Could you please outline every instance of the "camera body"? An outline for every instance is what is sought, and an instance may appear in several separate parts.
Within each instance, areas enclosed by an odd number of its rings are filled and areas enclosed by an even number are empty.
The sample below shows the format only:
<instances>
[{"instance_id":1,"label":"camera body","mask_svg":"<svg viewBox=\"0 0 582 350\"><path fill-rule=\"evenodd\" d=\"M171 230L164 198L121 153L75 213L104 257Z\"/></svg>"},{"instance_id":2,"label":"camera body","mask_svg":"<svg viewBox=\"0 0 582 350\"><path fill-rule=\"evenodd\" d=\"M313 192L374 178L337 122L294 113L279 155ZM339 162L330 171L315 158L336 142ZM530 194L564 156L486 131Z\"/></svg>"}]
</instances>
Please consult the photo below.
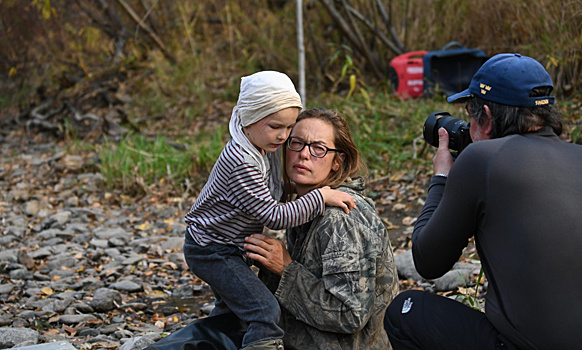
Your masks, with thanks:
<instances>
[{"instance_id":1,"label":"camera body","mask_svg":"<svg viewBox=\"0 0 582 350\"><path fill-rule=\"evenodd\" d=\"M449 149L450 149L459 153L472 142L470 134L470 123L453 117L449 112L437 111L429 115L424 124L423 131L423 135L426 142L434 147L438 147L439 143L438 131L442 126L448 132L449 138Z\"/></svg>"}]
</instances>

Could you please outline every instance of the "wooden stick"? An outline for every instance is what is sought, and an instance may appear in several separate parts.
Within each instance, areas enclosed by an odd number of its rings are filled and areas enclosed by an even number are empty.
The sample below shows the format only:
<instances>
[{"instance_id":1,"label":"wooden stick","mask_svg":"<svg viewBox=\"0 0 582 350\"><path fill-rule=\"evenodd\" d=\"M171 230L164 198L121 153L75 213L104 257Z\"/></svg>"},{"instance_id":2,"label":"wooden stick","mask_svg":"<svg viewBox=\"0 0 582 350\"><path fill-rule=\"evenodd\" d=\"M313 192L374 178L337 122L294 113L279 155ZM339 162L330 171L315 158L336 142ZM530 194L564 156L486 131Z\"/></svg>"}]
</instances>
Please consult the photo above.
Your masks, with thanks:
<instances>
[{"instance_id":1,"label":"wooden stick","mask_svg":"<svg viewBox=\"0 0 582 350\"><path fill-rule=\"evenodd\" d=\"M165 46L159 37L154 33L152 29L149 28L135 12L125 0L117 0L122 6L134 21L144 30L145 30L148 34L154 41L162 51L164 55L171 63L175 64L176 60L171 53L167 50Z\"/></svg>"}]
</instances>

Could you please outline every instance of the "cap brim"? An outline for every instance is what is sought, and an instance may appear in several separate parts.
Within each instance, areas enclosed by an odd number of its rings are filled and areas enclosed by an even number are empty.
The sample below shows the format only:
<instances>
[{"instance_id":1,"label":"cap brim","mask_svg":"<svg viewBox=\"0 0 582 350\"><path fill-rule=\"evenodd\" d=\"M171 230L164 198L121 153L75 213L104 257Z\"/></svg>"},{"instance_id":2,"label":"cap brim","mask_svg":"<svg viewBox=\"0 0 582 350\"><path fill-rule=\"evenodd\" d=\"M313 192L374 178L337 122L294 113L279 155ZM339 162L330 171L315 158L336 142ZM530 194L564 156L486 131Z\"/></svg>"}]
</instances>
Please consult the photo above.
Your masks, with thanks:
<instances>
[{"instance_id":1,"label":"cap brim","mask_svg":"<svg viewBox=\"0 0 582 350\"><path fill-rule=\"evenodd\" d=\"M467 89L463 91L453 95L447 97L447 102L452 103L462 102L467 99L473 96L469 89Z\"/></svg>"}]
</instances>

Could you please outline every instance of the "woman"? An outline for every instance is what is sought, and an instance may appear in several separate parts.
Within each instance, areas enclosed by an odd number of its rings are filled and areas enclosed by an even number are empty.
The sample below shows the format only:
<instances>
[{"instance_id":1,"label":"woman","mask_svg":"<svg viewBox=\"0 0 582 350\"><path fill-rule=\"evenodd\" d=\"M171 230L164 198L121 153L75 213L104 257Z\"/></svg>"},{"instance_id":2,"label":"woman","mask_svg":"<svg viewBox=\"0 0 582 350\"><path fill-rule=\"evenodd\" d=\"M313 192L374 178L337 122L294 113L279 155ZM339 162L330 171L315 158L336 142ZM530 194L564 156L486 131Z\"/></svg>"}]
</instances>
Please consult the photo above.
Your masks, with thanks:
<instances>
[{"instance_id":1,"label":"woman","mask_svg":"<svg viewBox=\"0 0 582 350\"><path fill-rule=\"evenodd\" d=\"M287 248L279 241L266 235L256 234L246 238L248 256L261 265L262 278L274 293L282 309L281 326L285 332L284 341L286 349L389 349L390 345L382 324L385 311L389 303L398 292L398 279L388 234L371 200L363 196L364 180L354 177L365 170L350 134L346 121L335 112L323 109L309 109L300 114L288 140L285 151L285 167L288 183L294 184L297 196L301 196L318 187L329 186L350 194L356 199L356 207L348 214L337 208L326 208L325 212L309 223L287 230Z\"/></svg>"}]
</instances>

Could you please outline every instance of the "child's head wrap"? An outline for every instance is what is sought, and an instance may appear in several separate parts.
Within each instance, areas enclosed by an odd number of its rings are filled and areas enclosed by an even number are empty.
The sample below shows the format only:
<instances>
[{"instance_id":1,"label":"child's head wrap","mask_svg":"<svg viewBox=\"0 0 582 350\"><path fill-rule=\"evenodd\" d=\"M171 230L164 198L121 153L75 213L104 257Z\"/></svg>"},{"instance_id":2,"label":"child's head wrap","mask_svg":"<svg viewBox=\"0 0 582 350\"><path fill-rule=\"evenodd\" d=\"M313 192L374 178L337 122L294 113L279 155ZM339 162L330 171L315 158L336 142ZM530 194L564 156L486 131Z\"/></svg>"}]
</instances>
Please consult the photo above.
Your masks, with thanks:
<instances>
[{"instance_id":1,"label":"child's head wrap","mask_svg":"<svg viewBox=\"0 0 582 350\"><path fill-rule=\"evenodd\" d=\"M260 153L244 135L242 128L252 124L270 115L286 108L293 107L302 108L301 100L292 81L286 74L274 71L262 71L242 78L238 101L232 112L229 128L233 140L249 153L258 163L262 173L266 176L266 166ZM271 168L270 190L275 199L280 199L282 193L281 184L281 172L280 149L273 154L268 154Z\"/></svg>"}]
</instances>

